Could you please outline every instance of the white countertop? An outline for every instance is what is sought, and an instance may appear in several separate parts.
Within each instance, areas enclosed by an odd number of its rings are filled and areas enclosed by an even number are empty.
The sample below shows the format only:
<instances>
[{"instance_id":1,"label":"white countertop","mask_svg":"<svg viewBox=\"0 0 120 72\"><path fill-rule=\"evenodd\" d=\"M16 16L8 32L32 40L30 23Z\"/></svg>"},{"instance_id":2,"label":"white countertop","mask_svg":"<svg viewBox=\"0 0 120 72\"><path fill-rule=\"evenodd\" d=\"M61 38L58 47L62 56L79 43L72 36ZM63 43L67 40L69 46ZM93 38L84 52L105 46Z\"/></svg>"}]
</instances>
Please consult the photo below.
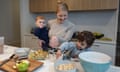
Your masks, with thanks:
<instances>
[{"instance_id":1,"label":"white countertop","mask_svg":"<svg viewBox=\"0 0 120 72\"><path fill-rule=\"evenodd\" d=\"M41 61L44 62L43 66L34 71L35 72L55 72L54 67L54 62L48 59L46 60ZM10 57L8 56L11 56L14 52L15 49L19 47L15 47L6 45L4 47L4 54L0 54L0 60L4 60L8 58ZM120 72L120 67L112 66L111 65L107 72ZM77 72L84 72L83 68L82 67L79 62L74 62L74 63L76 67L79 71ZM5 71L0 71L0 72L4 72Z\"/></svg>"},{"instance_id":2,"label":"white countertop","mask_svg":"<svg viewBox=\"0 0 120 72\"><path fill-rule=\"evenodd\" d=\"M14 50L19 47L10 46L8 45L4 45L4 53L2 54L0 54L0 59L1 61L7 59L13 54L14 54Z\"/></svg>"}]
</instances>

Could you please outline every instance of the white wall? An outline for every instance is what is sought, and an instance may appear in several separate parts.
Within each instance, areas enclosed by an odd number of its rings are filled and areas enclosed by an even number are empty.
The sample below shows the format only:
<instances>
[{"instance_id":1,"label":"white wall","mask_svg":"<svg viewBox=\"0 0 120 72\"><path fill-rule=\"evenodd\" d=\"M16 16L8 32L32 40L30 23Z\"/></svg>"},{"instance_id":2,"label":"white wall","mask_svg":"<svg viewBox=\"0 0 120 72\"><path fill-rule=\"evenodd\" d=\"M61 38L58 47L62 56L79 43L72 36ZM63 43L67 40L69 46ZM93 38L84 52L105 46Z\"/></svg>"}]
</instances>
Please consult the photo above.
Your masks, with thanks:
<instances>
[{"instance_id":1,"label":"white wall","mask_svg":"<svg viewBox=\"0 0 120 72\"><path fill-rule=\"evenodd\" d=\"M117 12L115 11L99 11L97 12L83 12L71 13L70 17L71 21L73 21L77 26L76 25L77 28L76 29L81 31L82 30L89 30L95 32L95 31L99 32L104 33L106 37L109 37L113 39L114 40L116 40L116 34L115 34L117 29L116 24L117 26L117 17L116 19Z\"/></svg>"},{"instance_id":2,"label":"white wall","mask_svg":"<svg viewBox=\"0 0 120 72\"><path fill-rule=\"evenodd\" d=\"M21 42L23 46L23 38L24 40L23 36L24 34L29 33L30 33L30 29L32 24L34 24L34 18L33 18L31 13L30 15L29 8L29 0L20 0L20 17L21 31Z\"/></svg>"},{"instance_id":3,"label":"white wall","mask_svg":"<svg viewBox=\"0 0 120 72\"><path fill-rule=\"evenodd\" d=\"M115 42L116 38L117 24L117 11L95 11L91 12L70 12L69 14L69 18L72 22L76 24L76 30L80 31L85 30L89 30L94 32L95 31L100 32L105 34L105 36L112 38ZM56 17L54 13L47 13L35 14L31 14L29 11L29 0L20 0L20 4L21 12L20 10L21 14L20 12L21 16L21 34L22 32L21 36L22 34L22 38L24 34L29 33L30 33L31 26L32 28L34 25L34 20L37 15L42 15L46 17L47 19L48 20Z\"/></svg>"}]
</instances>

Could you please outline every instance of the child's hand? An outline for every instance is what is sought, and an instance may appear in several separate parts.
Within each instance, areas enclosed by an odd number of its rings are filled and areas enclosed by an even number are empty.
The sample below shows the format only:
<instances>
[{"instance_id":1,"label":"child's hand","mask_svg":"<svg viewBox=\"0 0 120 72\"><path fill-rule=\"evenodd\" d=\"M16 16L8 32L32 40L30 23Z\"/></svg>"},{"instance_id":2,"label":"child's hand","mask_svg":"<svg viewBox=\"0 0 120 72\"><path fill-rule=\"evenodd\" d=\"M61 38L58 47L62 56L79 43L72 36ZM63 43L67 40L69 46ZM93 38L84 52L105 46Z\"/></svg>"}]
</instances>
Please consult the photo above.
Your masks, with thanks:
<instances>
[{"instance_id":1,"label":"child's hand","mask_svg":"<svg viewBox=\"0 0 120 72\"><path fill-rule=\"evenodd\" d=\"M56 53L56 58L58 59L62 54L61 50L58 50Z\"/></svg>"},{"instance_id":2,"label":"child's hand","mask_svg":"<svg viewBox=\"0 0 120 72\"><path fill-rule=\"evenodd\" d=\"M45 41L43 40L40 41L43 43L45 43Z\"/></svg>"},{"instance_id":3,"label":"child's hand","mask_svg":"<svg viewBox=\"0 0 120 72\"><path fill-rule=\"evenodd\" d=\"M39 40L38 44L39 44L40 47L42 47L42 44L46 42L43 40Z\"/></svg>"},{"instance_id":4,"label":"child's hand","mask_svg":"<svg viewBox=\"0 0 120 72\"><path fill-rule=\"evenodd\" d=\"M73 58L78 58L78 55L74 55Z\"/></svg>"}]
</instances>

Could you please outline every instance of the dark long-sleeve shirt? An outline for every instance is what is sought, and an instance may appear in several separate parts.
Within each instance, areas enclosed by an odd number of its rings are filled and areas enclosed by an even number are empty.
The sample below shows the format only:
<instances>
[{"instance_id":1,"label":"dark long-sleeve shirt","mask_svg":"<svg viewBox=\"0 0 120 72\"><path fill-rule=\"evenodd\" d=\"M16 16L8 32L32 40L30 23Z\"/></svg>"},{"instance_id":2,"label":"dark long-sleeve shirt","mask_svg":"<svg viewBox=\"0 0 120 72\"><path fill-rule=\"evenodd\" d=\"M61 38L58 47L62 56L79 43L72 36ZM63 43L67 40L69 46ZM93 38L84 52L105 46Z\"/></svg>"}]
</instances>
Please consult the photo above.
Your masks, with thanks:
<instances>
[{"instance_id":1,"label":"dark long-sleeve shirt","mask_svg":"<svg viewBox=\"0 0 120 72\"><path fill-rule=\"evenodd\" d=\"M45 41L45 45L48 45L49 41L48 33L48 29L46 27L42 28L35 27L37 28L34 28L33 34L39 38L40 40L44 40Z\"/></svg>"}]
</instances>

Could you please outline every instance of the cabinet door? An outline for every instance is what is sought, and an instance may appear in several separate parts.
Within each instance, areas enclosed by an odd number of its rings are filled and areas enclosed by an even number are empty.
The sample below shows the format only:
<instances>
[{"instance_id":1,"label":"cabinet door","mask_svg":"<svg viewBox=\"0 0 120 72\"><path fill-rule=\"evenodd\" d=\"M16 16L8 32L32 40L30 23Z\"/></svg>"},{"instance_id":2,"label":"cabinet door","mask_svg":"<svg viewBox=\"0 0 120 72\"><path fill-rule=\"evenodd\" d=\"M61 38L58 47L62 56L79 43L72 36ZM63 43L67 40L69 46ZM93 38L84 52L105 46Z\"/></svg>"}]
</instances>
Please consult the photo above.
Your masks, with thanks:
<instances>
[{"instance_id":1,"label":"cabinet door","mask_svg":"<svg viewBox=\"0 0 120 72\"><path fill-rule=\"evenodd\" d=\"M39 44L38 43L39 39L33 35L24 35L24 47L27 47L33 49L39 48Z\"/></svg>"},{"instance_id":2,"label":"cabinet door","mask_svg":"<svg viewBox=\"0 0 120 72\"><path fill-rule=\"evenodd\" d=\"M57 1L55 0L31 0L29 1L30 11L33 12L52 12L56 10Z\"/></svg>"},{"instance_id":3,"label":"cabinet door","mask_svg":"<svg viewBox=\"0 0 120 72\"><path fill-rule=\"evenodd\" d=\"M24 35L24 47L26 47L31 48L32 40L32 39L31 35Z\"/></svg>"},{"instance_id":4,"label":"cabinet door","mask_svg":"<svg viewBox=\"0 0 120 72\"><path fill-rule=\"evenodd\" d=\"M30 0L30 11L33 12L39 12L39 11L43 12L47 10L47 1L49 0Z\"/></svg>"},{"instance_id":5,"label":"cabinet door","mask_svg":"<svg viewBox=\"0 0 120 72\"><path fill-rule=\"evenodd\" d=\"M29 1L30 11L33 12L55 12L57 3L59 1L63 1L68 4L69 8L70 11L74 11L89 10L106 10L113 9L117 9L118 5L118 1L120 0L31 0Z\"/></svg>"},{"instance_id":6,"label":"cabinet door","mask_svg":"<svg viewBox=\"0 0 120 72\"><path fill-rule=\"evenodd\" d=\"M39 43L39 39L37 37L33 36L32 37L32 42L31 47L32 49L36 49L40 48Z\"/></svg>"},{"instance_id":7,"label":"cabinet door","mask_svg":"<svg viewBox=\"0 0 120 72\"><path fill-rule=\"evenodd\" d=\"M71 11L84 10L100 10L113 9L117 9L118 5L118 0L64 0L69 6L69 10Z\"/></svg>"},{"instance_id":8,"label":"cabinet door","mask_svg":"<svg viewBox=\"0 0 120 72\"><path fill-rule=\"evenodd\" d=\"M57 0L47 0L48 2L48 10L47 8L48 11L46 12L56 12L57 4Z\"/></svg>"},{"instance_id":9,"label":"cabinet door","mask_svg":"<svg viewBox=\"0 0 120 72\"><path fill-rule=\"evenodd\" d=\"M91 50L104 53L110 56L111 56L112 60L112 63L114 66L115 62L115 54L116 50L115 47L116 49L115 45L107 44L103 44L95 43L91 48Z\"/></svg>"}]
</instances>

